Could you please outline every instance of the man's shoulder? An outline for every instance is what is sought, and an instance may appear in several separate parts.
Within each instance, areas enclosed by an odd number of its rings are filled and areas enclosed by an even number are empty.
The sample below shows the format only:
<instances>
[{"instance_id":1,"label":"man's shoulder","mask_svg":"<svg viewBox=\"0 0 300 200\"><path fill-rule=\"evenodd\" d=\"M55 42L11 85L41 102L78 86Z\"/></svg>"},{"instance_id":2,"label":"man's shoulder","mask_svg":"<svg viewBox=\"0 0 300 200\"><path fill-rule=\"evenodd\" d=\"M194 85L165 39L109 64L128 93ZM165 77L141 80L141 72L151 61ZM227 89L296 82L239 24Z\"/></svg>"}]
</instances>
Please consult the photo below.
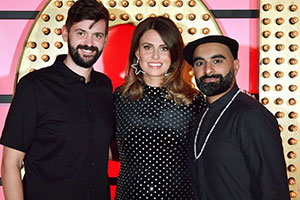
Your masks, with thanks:
<instances>
[{"instance_id":1,"label":"man's shoulder","mask_svg":"<svg viewBox=\"0 0 300 200\"><path fill-rule=\"evenodd\" d=\"M52 66L47 66L49 67L43 67L45 68L38 69L34 71L30 72L21 78L19 82L30 81L28 82L33 82L37 81L41 79L44 79L44 77L50 74L52 70Z\"/></svg>"},{"instance_id":2,"label":"man's shoulder","mask_svg":"<svg viewBox=\"0 0 300 200\"><path fill-rule=\"evenodd\" d=\"M111 84L111 80L108 76L101 72L97 71L93 71L93 76L95 77L96 81L106 82Z\"/></svg>"},{"instance_id":3,"label":"man's shoulder","mask_svg":"<svg viewBox=\"0 0 300 200\"><path fill-rule=\"evenodd\" d=\"M256 121L259 119L263 118L267 118L271 119L271 118L275 119L274 115L264 106L257 100L252 97L249 96L249 95L242 93L237 97L235 104L233 104L232 110L240 117L244 117L252 119L250 120L252 121Z\"/></svg>"}]
</instances>

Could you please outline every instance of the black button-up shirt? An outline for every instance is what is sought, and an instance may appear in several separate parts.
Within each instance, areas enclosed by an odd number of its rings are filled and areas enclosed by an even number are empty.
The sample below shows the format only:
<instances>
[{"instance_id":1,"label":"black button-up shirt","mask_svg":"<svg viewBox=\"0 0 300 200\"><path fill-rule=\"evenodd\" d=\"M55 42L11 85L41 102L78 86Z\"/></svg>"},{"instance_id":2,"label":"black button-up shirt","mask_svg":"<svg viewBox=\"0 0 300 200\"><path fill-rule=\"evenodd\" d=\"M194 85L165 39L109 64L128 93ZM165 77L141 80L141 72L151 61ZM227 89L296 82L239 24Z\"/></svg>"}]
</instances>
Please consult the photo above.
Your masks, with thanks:
<instances>
[{"instance_id":1,"label":"black button-up shirt","mask_svg":"<svg viewBox=\"0 0 300 200\"><path fill-rule=\"evenodd\" d=\"M1 144L26 153L24 160L26 172L23 181L25 200L101 200L110 198L107 171L108 151L114 126L112 112L112 87L110 79L100 72L91 71L91 82L85 83L85 79L72 71L62 63L66 56L59 56L52 66L30 73L22 78L19 83L7 117L1 140Z\"/></svg>"}]
</instances>

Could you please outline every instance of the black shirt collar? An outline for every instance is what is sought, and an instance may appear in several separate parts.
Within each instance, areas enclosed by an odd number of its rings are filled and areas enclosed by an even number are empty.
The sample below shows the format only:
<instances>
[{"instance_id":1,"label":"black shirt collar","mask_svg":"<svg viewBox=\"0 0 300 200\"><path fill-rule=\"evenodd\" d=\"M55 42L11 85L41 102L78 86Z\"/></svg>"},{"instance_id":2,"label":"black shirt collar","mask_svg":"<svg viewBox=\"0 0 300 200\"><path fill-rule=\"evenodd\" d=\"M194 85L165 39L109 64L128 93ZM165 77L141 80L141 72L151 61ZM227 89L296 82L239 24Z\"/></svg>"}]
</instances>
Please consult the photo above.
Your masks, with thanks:
<instances>
[{"instance_id":1,"label":"black shirt collar","mask_svg":"<svg viewBox=\"0 0 300 200\"><path fill-rule=\"evenodd\" d=\"M73 71L68 67L64 64L64 60L66 59L67 55L58 55L55 62L53 66L58 69L59 69L59 73L67 79L71 80L75 82L81 82L85 83L85 77L81 76ZM90 82L95 82L95 73L96 73L92 67Z\"/></svg>"}]
</instances>

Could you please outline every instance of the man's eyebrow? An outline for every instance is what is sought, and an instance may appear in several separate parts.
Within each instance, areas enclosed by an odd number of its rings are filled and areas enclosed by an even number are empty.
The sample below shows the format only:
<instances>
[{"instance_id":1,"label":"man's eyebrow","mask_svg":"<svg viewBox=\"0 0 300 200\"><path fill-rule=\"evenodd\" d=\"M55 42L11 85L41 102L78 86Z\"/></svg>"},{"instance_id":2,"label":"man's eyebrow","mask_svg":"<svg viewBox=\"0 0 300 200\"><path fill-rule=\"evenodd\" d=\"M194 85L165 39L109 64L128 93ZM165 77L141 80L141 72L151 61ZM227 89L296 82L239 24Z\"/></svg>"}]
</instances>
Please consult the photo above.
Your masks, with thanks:
<instances>
[{"instance_id":1,"label":"man's eyebrow","mask_svg":"<svg viewBox=\"0 0 300 200\"><path fill-rule=\"evenodd\" d=\"M193 64L194 63L199 60L205 61L204 60L204 58L197 56L199 57L195 57L193 60Z\"/></svg>"},{"instance_id":2,"label":"man's eyebrow","mask_svg":"<svg viewBox=\"0 0 300 200\"><path fill-rule=\"evenodd\" d=\"M217 58L221 58L226 59L226 57L221 54L218 54L211 57L213 59Z\"/></svg>"},{"instance_id":3,"label":"man's eyebrow","mask_svg":"<svg viewBox=\"0 0 300 200\"><path fill-rule=\"evenodd\" d=\"M78 28L74 31L77 31L86 32L86 31L80 28Z\"/></svg>"}]
</instances>

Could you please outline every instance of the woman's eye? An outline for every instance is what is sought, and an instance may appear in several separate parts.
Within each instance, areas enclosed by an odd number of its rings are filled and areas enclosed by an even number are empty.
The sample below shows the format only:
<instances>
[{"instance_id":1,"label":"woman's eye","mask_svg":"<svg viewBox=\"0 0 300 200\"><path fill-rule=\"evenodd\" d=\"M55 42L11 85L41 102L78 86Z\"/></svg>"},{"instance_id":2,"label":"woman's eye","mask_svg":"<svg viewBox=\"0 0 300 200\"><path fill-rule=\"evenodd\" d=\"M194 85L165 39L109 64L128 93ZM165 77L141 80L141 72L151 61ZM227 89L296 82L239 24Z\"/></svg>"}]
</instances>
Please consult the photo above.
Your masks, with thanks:
<instances>
[{"instance_id":1,"label":"woman's eye","mask_svg":"<svg viewBox=\"0 0 300 200\"><path fill-rule=\"evenodd\" d=\"M144 45L143 48L147 50L151 49L151 46L149 45Z\"/></svg>"},{"instance_id":2,"label":"woman's eye","mask_svg":"<svg viewBox=\"0 0 300 200\"><path fill-rule=\"evenodd\" d=\"M164 51L168 51L169 50L167 46L163 47L161 47L161 50Z\"/></svg>"}]
</instances>

